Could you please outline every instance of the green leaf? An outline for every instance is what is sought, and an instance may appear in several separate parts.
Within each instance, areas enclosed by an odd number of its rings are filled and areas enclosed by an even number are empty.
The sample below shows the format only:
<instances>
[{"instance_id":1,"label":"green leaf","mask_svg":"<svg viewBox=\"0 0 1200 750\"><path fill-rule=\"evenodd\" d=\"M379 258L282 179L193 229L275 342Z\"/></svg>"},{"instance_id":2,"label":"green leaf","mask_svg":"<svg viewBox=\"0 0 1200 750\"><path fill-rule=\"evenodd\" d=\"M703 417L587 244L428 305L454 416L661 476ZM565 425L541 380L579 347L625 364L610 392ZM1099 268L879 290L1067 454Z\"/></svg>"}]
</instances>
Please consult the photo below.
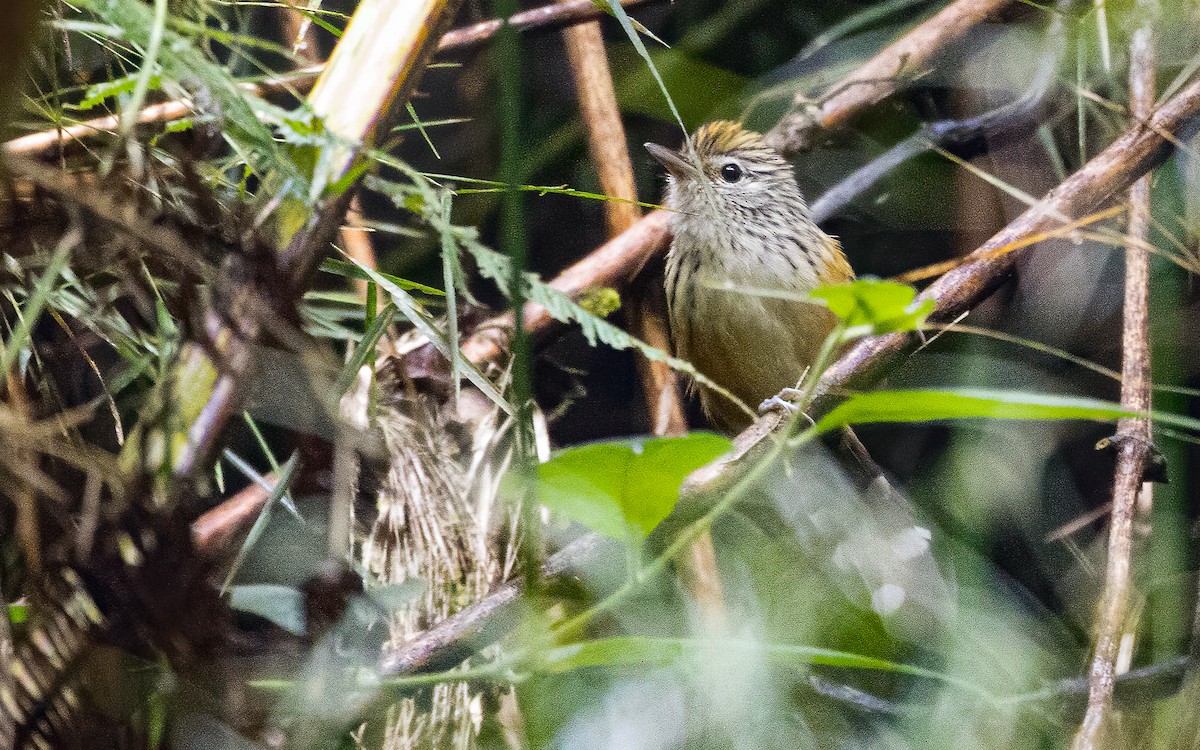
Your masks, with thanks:
<instances>
[{"instance_id":1,"label":"green leaf","mask_svg":"<svg viewBox=\"0 0 1200 750\"><path fill-rule=\"evenodd\" d=\"M79 110L87 110L95 107L110 98L133 91L137 84L138 76L126 76L102 82L89 86L85 92L84 97L80 103L71 108ZM150 88L156 89L161 86L161 76L151 76L150 81Z\"/></svg>"},{"instance_id":2,"label":"green leaf","mask_svg":"<svg viewBox=\"0 0 1200 750\"><path fill-rule=\"evenodd\" d=\"M325 272L340 276L371 281L371 276L355 264L337 259L329 258L322 262L320 269ZM445 296L445 292L441 290L396 276L376 271L375 273L404 290L409 291L418 291L433 296Z\"/></svg>"},{"instance_id":3,"label":"green leaf","mask_svg":"<svg viewBox=\"0 0 1200 750\"><path fill-rule=\"evenodd\" d=\"M934 300L916 301L916 291L912 286L865 276L848 284L830 285L819 287L811 292L812 297L823 301L848 327L847 337L913 330L921 326L934 307Z\"/></svg>"},{"instance_id":4,"label":"green leaf","mask_svg":"<svg viewBox=\"0 0 1200 750\"><path fill-rule=\"evenodd\" d=\"M189 84L184 87L194 89L198 86L217 101L224 130L241 152L249 155L252 168L261 175L272 169L279 170L288 179L299 180L300 176L296 167L284 154L269 128L260 121L254 109L263 103L240 86L226 70L212 61L187 37L171 29L164 30L156 22L154 10L140 0L78 0L74 5L94 14L103 24L95 27L95 32L113 32L110 38L123 40L144 51L150 49L155 34L161 34L162 44L157 60L163 78Z\"/></svg>"},{"instance_id":5,"label":"green leaf","mask_svg":"<svg viewBox=\"0 0 1200 750\"><path fill-rule=\"evenodd\" d=\"M596 443L563 450L538 468L539 498L546 506L598 532L617 539L644 538L674 509L682 482L691 472L730 450L733 444L726 438L708 433L693 433L686 436Z\"/></svg>"},{"instance_id":6,"label":"green leaf","mask_svg":"<svg viewBox=\"0 0 1200 750\"><path fill-rule=\"evenodd\" d=\"M1081 397L983 389L933 390L878 391L853 395L819 421L815 427L818 432L825 432L852 424L917 422L937 420L974 418L1040 420L1059 420L1066 419L1110 421L1139 415L1122 409L1117 403ZM1164 412L1151 412L1153 422L1200 432L1200 420Z\"/></svg>"},{"instance_id":7,"label":"green leaf","mask_svg":"<svg viewBox=\"0 0 1200 750\"><path fill-rule=\"evenodd\" d=\"M296 635L303 635L305 631L305 604L303 592L290 586L262 584L233 585L230 589L230 606L235 609L257 615Z\"/></svg>"}]
</instances>

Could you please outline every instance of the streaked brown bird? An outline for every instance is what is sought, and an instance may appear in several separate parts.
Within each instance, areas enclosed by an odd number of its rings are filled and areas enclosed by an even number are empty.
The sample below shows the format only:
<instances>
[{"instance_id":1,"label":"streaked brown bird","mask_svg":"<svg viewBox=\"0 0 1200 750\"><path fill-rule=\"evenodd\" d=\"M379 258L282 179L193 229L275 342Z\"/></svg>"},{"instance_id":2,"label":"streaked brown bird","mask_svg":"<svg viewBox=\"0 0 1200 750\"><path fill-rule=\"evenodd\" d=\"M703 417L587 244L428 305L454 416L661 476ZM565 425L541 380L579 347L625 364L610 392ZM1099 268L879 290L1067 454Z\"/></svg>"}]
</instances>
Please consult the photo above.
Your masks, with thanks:
<instances>
[{"instance_id":1,"label":"streaked brown bird","mask_svg":"<svg viewBox=\"0 0 1200 750\"><path fill-rule=\"evenodd\" d=\"M754 406L797 384L813 362L837 319L823 306L802 300L816 286L850 281L855 276L837 241L814 224L791 165L777 152L766 145L761 135L731 121L715 121L699 127L678 152L649 142L645 148L669 171L664 204L673 211L671 222L674 237L666 263L666 288L671 332L676 354L748 405ZM701 387L699 396L705 415L715 428L731 433L741 431L753 421L744 409L715 391Z\"/></svg>"}]
</instances>

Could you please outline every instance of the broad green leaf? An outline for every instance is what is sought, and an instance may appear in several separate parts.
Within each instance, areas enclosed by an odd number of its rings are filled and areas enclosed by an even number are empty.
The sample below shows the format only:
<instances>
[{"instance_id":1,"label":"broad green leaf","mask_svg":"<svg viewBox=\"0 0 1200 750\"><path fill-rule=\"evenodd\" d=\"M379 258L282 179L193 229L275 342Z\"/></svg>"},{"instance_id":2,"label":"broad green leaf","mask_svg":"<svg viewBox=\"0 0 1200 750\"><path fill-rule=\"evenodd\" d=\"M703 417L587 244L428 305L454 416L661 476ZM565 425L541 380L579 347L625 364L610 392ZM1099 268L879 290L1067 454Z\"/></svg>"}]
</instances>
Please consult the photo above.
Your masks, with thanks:
<instances>
[{"instance_id":1,"label":"broad green leaf","mask_svg":"<svg viewBox=\"0 0 1200 750\"><path fill-rule=\"evenodd\" d=\"M687 436L597 443L565 449L538 467L539 499L548 507L598 532L617 539L644 538L674 509L682 482L690 472L731 450L729 439L708 433L694 433Z\"/></svg>"},{"instance_id":2,"label":"broad green leaf","mask_svg":"<svg viewBox=\"0 0 1200 750\"><path fill-rule=\"evenodd\" d=\"M812 291L810 296L820 300L852 330L847 335L858 336L912 330L922 325L935 304L933 300L916 301L916 291L913 287L895 282L868 277L864 277L847 284L822 286Z\"/></svg>"},{"instance_id":3,"label":"broad green leaf","mask_svg":"<svg viewBox=\"0 0 1200 750\"><path fill-rule=\"evenodd\" d=\"M825 432L851 424L917 422L937 420L975 418L1035 420L1061 420L1066 419L1108 421L1138 415L1123 409L1116 403L1089 398L1024 392L981 389L878 391L853 395L819 421L815 428L819 432ZM1200 432L1200 420L1171 413L1151 412L1153 422Z\"/></svg>"},{"instance_id":4,"label":"broad green leaf","mask_svg":"<svg viewBox=\"0 0 1200 750\"><path fill-rule=\"evenodd\" d=\"M704 61L694 55L678 49L653 50L650 54L685 123L691 128L720 117L736 119L742 115L740 98L751 87L748 79ZM642 114L665 121L673 120L672 110L658 93L658 82L651 72L628 54L628 48L623 45L611 45L609 58L613 60L618 104L622 112Z\"/></svg>"}]
</instances>

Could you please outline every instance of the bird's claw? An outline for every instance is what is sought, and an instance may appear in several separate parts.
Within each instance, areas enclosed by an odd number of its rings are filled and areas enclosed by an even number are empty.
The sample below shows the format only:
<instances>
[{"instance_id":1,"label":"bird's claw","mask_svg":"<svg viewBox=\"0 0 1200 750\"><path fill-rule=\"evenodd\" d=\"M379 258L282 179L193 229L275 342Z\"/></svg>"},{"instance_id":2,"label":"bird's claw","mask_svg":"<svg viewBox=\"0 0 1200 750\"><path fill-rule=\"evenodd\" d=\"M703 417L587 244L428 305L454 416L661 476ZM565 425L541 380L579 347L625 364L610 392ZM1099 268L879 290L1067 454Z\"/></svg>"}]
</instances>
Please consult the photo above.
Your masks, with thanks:
<instances>
[{"instance_id":1,"label":"bird's claw","mask_svg":"<svg viewBox=\"0 0 1200 750\"><path fill-rule=\"evenodd\" d=\"M776 410L780 410L794 415L799 410L799 406L793 402L800 400L803 396L803 392L795 388L788 387L783 389L777 394L765 400L759 405L758 410L761 415Z\"/></svg>"}]
</instances>

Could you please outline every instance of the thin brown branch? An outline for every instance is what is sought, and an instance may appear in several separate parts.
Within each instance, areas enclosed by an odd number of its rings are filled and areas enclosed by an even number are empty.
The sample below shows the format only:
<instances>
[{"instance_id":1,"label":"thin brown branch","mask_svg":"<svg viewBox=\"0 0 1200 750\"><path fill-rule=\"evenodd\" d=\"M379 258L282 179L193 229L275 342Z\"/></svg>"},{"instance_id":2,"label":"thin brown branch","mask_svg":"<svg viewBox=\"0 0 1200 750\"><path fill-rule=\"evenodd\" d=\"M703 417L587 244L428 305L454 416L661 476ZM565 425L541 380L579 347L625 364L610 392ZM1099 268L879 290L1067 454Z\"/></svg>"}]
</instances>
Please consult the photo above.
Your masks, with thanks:
<instances>
[{"instance_id":1,"label":"thin brown branch","mask_svg":"<svg viewBox=\"0 0 1200 750\"><path fill-rule=\"evenodd\" d=\"M192 523L192 534L196 550L207 559L218 560L231 558L237 551L244 535L257 518L270 496L270 491L258 484L253 483L216 507L204 513ZM270 482L276 481L274 474L268 474L263 477Z\"/></svg>"},{"instance_id":2,"label":"thin brown branch","mask_svg":"<svg viewBox=\"0 0 1200 750\"><path fill-rule=\"evenodd\" d=\"M590 22L569 27L563 31L589 147L592 162L598 174L602 192L606 195L620 200L605 201L603 205L610 238L635 223L641 215L623 125L621 121L599 22Z\"/></svg>"},{"instance_id":3,"label":"thin brown branch","mask_svg":"<svg viewBox=\"0 0 1200 750\"><path fill-rule=\"evenodd\" d=\"M930 321L943 323L953 320L983 300L1002 283L1026 248L1017 248L1026 238L1063 225L1100 208L1110 199L1130 186L1134 180L1161 164L1172 154L1178 134L1191 123L1200 105L1200 78L1193 78L1186 86L1146 120L1139 121L1107 148L968 256L968 262L943 276L921 293L920 299L933 299L936 305ZM871 338L861 342L840 358L821 378L819 394L867 385L885 367L917 344L917 337L905 332Z\"/></svg>"},{"instance_id":4,"label":"thin brown branch","mask_svg":"<svg viewBox=\"0 0 1200 750\"><path fill-rule=\"evenodd\" d=\"M768 142L779 151L790 155L809 148L817 131L841 128L858 114L897 92L922 73L926 64L950 43L960 38L969 30L1010 4L1012 0L957 0L933 16L894 41L833 87L830 94L816 106L801 94L797 96L793 112L786 116L767 135Z\"/></svg>"},{"instance_id":5,"label":"thin brown branch","mask_svg":"<svg viewBox=\"0 0 1200 750\"><path fill-rule=\"evenodd\" d=\"M1100 605L1095 652L1090 672L1087 711L1072 745L1075 750L1089 750L1101 746L1109 724L1120 643L1127 627L1132 585L1133 518L1140 492L1151 492L1144 475L1152 452L1150 420L1146 416L1119 420L1115 441L1117 454L1104 591ZM1129 192L1128 242L1126 252L1121 403L1124 410L1147 413L1151 405L1151 385L1149 335L1149 256L1147 251L1151 213L1151 174L1145 174L1135 181ZM1155 98L1155 48L1151 24L1156 14L1155 0L1142 0L1137 4L1144 24L1134 32L1131 42L1129 82L1131 119L1135 124L1150 117Z\"/></svg>"},{"instance_id":6,"label":"thin brown branch","mask_svg":"<svg viewBox=\"0 0 1200 750\"><path fill-rule=\"evenodd\" d=\"M103 134L117 132L120 126L120 116L114 115L97 118L66 127L48 130L12 139L3 145L4 153L28 156L41 156L69 146L72 142ZM512 16L508 21L516 30L523 31L551 28L595 20L605 13L589 0L569 0L523 11ZM305 93L313 86L324 69L323 64L255 83L243 84L246 90L258 96L292 93ZM501 19L495 19L448 31L441 37L437 47L439 53L467 50L490 40L504 23ZM147 106L138 112L137 124L167 122L191 116L194 112L192 103L184 99ZM634 7L654 0L621 0L624 7Z\"/></svg>"}]
</instances>

